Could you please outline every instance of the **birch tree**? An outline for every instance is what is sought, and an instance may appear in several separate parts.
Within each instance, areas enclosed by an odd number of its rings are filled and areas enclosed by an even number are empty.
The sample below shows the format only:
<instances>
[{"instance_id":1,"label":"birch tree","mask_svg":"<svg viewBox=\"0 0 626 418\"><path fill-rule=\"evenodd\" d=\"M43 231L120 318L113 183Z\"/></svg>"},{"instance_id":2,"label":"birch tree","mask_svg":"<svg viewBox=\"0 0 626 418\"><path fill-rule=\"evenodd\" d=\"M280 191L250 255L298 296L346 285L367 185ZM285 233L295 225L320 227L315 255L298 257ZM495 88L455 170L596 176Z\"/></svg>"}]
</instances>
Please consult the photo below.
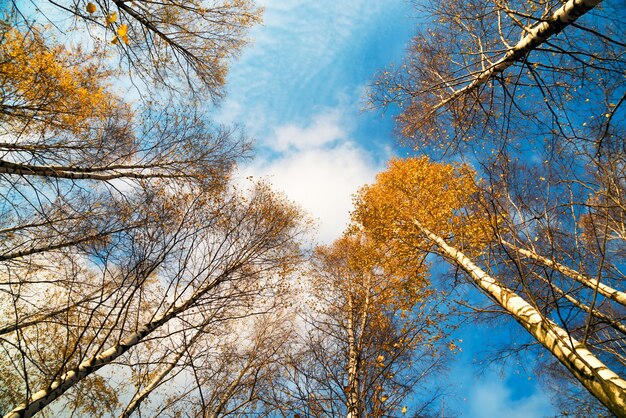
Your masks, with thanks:
<instances>
[{"instance_id":1,"label":"birch tree","mask_svg":"<svg viewBox=\"0 0 626 418\"><path fill-rule=\"evenodd\" d=\"M67 363L107 340L107 328L146 308L149 291L144 286L133 290L130 284L146 282L167 255L183 242L174 234L185 215L163 199L178 191L184 196L190 192L222 196L235 161L246 153L247 144L239 135L211 125L190 106L185 109L159 110L156 105L143 111L140 123L125 104L109 90L92 57L59 47L51 53L39 32L23 33L4 25L2 77L3 84L1 161L0 254L3 321L1 328L7 362L3 374L8 390L2 394L10 397L3 405L12 405L45 376L55 376L65 370Z\"/></svg>"},{"instance_id":2,"label":"birch tree","mask_svg":"<svg viewBox=\"0 0 626 418\"><path fill-rule=\"evenodd\" d=\"M238 416L249 414L264 416L269 410L263 407L273 380L279 373L280 354L293 335L293 330L286 329L290 316L272 308L272 312L257 312L256 316L222 322L222 328L214 318L207 326L196 329L178 346L159 359L150 368L144 363L138 366L146 371L139 374L137 392L119 416L128 417L148 403L152 406L142 412L160 416L166 414L174 415L192 411L194 415L211 417ZM182 376L187 376L188 385L172 384L173 379L181 380ZM159 398L160 402L149 402L152 397Z\"/></svg>"},{"instance_id":3,"label":"birch tree","mask_svg":"<svg viewBox=\"0 0 626 418\"><path fill-rule=\"evenodd\" d=\"M211 124L199 102L181 96L142 101L139 105L127 103L108 85L111 75L101 48L93 51L52 43L49 32L24 16L20 2L12 2L13 12L2 24L0 81L4 93L0 105L0 220L0 344L3 355L0 366L2 412L10 416L52 415L55 407L90 415L122 413L123 387L112 374L137 372L156 358L162 359L150 372L166 374L167 348L193 353L194 334L205 341L212 330L227 328L226 323L263 312L300 256L298 241L302 228L300 211L260 183L247 192L234 190L229 178L236 163L249 155L249 145L239 131ZM125 53L133 74L173 86L180 75L192 86L199 83L217 95L227 59L245 40L235 41L256 18L256 12L237 18L237 11L253 9L248 2L234 2L203 12L198 4L143 4L78 2L67 6L52 1L50 5L75 15L77 24L96 25ZM196 17L205 13L222 16L225 21L186 21L188 13ZM210 40L207 34L232 20L234 27ZM262 368L241 361L232 363L231 372L241 366L251 373ZM203 364L192 367L195 372L207 374ZM213 52L216 59L203 62ZM131 13L136 5L144 12Z\"/></svg>"},{"instance_id":4,"label":"birch tree","mask_svg":"<svg viewBox=\"0 0 626 418\"><path fill-rule=\"evenodd\" d=\"M521 222L509 213L491 214L483 209L486 205L471 171L466 167L454 167L421 159L393 160L387 171L379 175L375 184L363 188L357 199L356 219L367 230L372 230L376 239L397 244L397 251L431 251L440 255L465 273L472 283L505 313L522 325L534 339L548 350L588 391L617 416L625 416L626 381L620 376L624 374L623 349L618 341L624 336L620 326L622 307L620 300L622 292L612 286L612 280L600 273L594 278L560 262L560 258L567 260L568 254L553 253L546 255L520 248L504 240L507 221ZM606 266L607 270L619 275L619 265ZM591 335L611 334L601 339ZM595 322L596 331L590 324Z\"/></svg>"},{"instance_id":5,"label":"birch tree","mask_svg":"<svg viewBox=\"0 0 626 418\"><path fill-rule=\"evenodd\" d=\"M279 387L283 392L275 402L285 416L292 413L317 417L345 416L349 418L395 416L407 413L406 403L409 396L413 395L419 400L411 405L410 416L419 416L436 397L437 391L431 387L425 400L419 397L425 391L424 382L442 367L445 351L437 351L443 346L444 330L438 327L440 313L434 309L438 298L430 288L426 274L424 254L407 254L401 259L391 257L387 248L372 240L362 233L352 230L329 246L317 247L310 276L311 294L311 312L306 314L303 335L297 344L285 371L288 376Z\"/></svg>"},{"instance_id":6,"label":"birch tree","mask_svg":"<svg viewBox=\"0 0 626 418\"><path fill-rule=\"evenodd\" d=\"M22 383L11 382L22 402L6 413L8 417L32 415L63 396L76 385L88 379L102 368L114 362L124 364L144 340L159 345L172 338L176 340L179 332L191 326L199 330L226 318L253 314L255 305L250 298L270 296L276 280L288 273L300 257L295 238L301 232L295 210L264 187L259 186L247 197L236 195L200 199L192 197L175 202L183 212L177 220L169 218L176 227L159 238L156 230L144 244L156 248L149 271L136 271L139 276L128 277L116 290L111 306L106 298L80 317L68 319L62 324L68 331L77 329L78 337L59 346L33 346L30 333L37 335L38 327L28 327L26 331L4 339L6 352L15 358L16 376L22 375ZM51 360L47 362L37 354L42 350L51 350ZM116 280L107 276L114 266L108 265L102 280ZM28 351L15 349L20 346L26 347ZM151 284L148 276L155 274ZM41 374L42 369L50 372Z\"/></svg>"},{"instance_id":7,"label":"birch tree","mask_svg":"<svg viewBox=\"0 0 626 418\"><path fill-rule=\"evenodd\" d=\"M516 1L460 2L450 1L417 4L430 21L424 23L408 49L404 64L381 73L371 93L374 103L380 105L399 104L402 110L398 118L398 126L403 138L413 145L446 152L468 148L494 150L510 147L543 147L544 138L552 148L552 155L557 154L556 142L594 154L590 149L607 145L622 119L624 90L623 71L624 30L619 18L623 13L623 4L616 2L586 1ZM523 138L524 145L515 143Z\"/></svg>"},{"instance_id":8,"label":"birch tree","mask_svg":"<svg viewBox=\"0 0 626 418\"><path fill-rule=\"evenodd\" d=\"M414 225L409 229L432 244L436 236L471 260L491 278L533 306L545 318L550 319L619 375L623 375L623 305L619 302L623 292L623 238L621 234L623 217L624 161L624 48L623 4L617 2L575 1L509 1L465 2L448 1L418 4L426 19L411 44L402 65L381 73L371 93L374 105L399 105L397 125L401 140L438 158L472 161L481 179L476 185L480 192L471 211L485 219L476 242L470 243L457 232L444 231L426 224L427 212L415 217L434 237ZM595 393L615 414L623 405L608 406L607 396Z\"/></svg>"}]
</instances>

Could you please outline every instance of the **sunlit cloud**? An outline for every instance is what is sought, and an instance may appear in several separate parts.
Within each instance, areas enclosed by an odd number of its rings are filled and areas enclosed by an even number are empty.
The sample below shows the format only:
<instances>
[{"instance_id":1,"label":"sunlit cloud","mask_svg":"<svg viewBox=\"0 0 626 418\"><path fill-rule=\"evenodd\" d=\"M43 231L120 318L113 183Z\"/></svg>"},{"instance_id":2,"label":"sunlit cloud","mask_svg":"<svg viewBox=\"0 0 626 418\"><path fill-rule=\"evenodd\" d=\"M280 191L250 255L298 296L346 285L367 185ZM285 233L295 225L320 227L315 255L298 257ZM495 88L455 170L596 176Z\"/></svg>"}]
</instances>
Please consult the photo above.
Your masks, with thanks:
<instances>
[{"instance_id":1,"label":"sunlit cloud","mask_svg":"<svg viewBox=\"0 0 626 418\"><path fill-rule=\"evenodd\" d=\"M277 152L296 151L310 150L323 147L336 142L346 142L346 132L340 122L342 115L339 111L330 111L330 112L314 116L312 121L309 126L305 127L292 124L290 125L279 126L275 131L275 135L273 135L265 145Z\"/></svg>"},{"instance_id":2,"label":"sunlit cloud","mask_svg":"<svg viewBox=\"0 0 626 418\"><path fill-rule=\"evenodd\" d=\"M367 150L359 146L349 135L349 131L346 127L349 123L337 109L313 116L311 121L303 126L291 124L277 127L269 137L261 142L274 151L265 158L257 158L253 163L242 170L245 174L267 179L275 188L300 205L317 221L319 228L318 240L328 243L338 237L348 224L349 214L352 209L352 197L362 185L373 181L376 174L383 168L374 157L372 150ZM385 149L377 152L389 153Z\"/></svg>"}]
</instances>

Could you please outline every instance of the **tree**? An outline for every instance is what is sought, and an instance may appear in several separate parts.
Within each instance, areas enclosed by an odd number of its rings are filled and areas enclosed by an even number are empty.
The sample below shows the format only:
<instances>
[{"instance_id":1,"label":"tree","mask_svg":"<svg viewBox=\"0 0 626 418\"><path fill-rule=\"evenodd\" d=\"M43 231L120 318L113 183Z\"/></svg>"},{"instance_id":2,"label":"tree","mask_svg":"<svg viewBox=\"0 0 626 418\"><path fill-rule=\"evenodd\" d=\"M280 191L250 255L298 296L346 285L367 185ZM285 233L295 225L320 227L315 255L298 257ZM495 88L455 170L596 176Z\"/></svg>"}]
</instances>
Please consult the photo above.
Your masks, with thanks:
<instances>
[{"instance_id":1,"label":"tree","mask_svg":"<svg viewBox=\"0 0 626 418\"><path fill-rule=\"evenodd\" d=\"M373 102L380 105L399 104L402 110L397 122L403 137L415 146L432 146L436 150L509 148L521 137L534 146L536 138L542 141L545 137L551 146L570 144L578 148L602 146L605 136L613 136L621 118L612 116L619 113L623 101L624 81L618 76L626 64L621 56L623 31L617 16L621 15L621 5L591 1L520 1L458 2L450 0L424 5L424 13L436 24L427 24L414 39L402 66L382 73L372 91Z\"/></svg>"},{"instance_id":2,"label":"tree","mask_svg":"<svg viewBox=\"0 0 626 418\"><path fill-rule=\"evenodd\" d=\"M62 29L78 29L83 34L88 35L98 48L115 51L123 67L144 82L171 88L171 91L207 93L218 99L224 82L229 59L235 56L247 42L245 36L247 29L260 21L261 10L248 0L224 1L207 0L146 2L131 2L123 0L92 0L50 1L40 5L33 16L29 15L30 5L26 2L12 0L9 5L9 12L14 22L31 27L33 21L47 20L56 23L56 27ZM70 28L65 27L67 18L71 18L72 23Z\"/></svg>"},{"instance_id":3,"label":"tree","mask_svg":"<svg viewBox=\"0 0 626 418\"><path fill-rule=\"evenodd\" d=\"M61 332L77 330L78 337L59 346L47 347L32 341L42 330L32 326L12 337L4 339L5 351L15 358L16 375L23 371L23 382L17 390L25 401L6 415L11 417L30 416L63 395L67 391L114 361L124 364L128 359L127 354L148 338L152 341L176 340L178 333L185 329L202 330L220 319L252 315L257 304L253 302L277 285L273 281L282 278L299 259L299 251L294 239L300 233L299 222L295 209L279 199L263 186L258 186L249 197L237 195L206 198L189 197L175 202L181 211L179 219L165 218L175 226L170 230L152 230L143 244L153 249L151 264L144 262L145 270L131 269L133 274L121 279L110 306L107 297L81 315L65 316ZM52 350L52 362L39 361L41 350ZM107 273L114 270L114 265L105 265L103 280L117 280ZM151 287L150 274L155 274L156 283ZM12 347L26 347L29 351L17 350ZM40 376L41 369L50 371ZM32 385L41 389L32 391ZM169 202L172 196L164 196Z\"/></svg>"},{"instance_id":4,"label":"tree","mask_svg":"<svg viewBox=\"0 0 626 418\"><path fill-rule=\"evenodd\" d=\"M42 32L34 28L28 32L22 32L8 22L2 20L0 27L2 33L0 75L0 84L5 92L1 105L1 111L5 136L9 130L19 134L64 129L74 133L85 132L95 121L120 118L125 114L130 115L130 110L105 88L105 81L111 73L102 69L97 56L87 54L79 50L69 50L59 45L51 48L45 43Z\"/></svg>"},{"instance_id":5,"label":"tree","mask_svg":"<svg viewBox=\"0 0 626 418\"><path fill-rule=\"evenodd\" d=\"M151 411L151 415L173 414L193 411L194 414L210 417L217 417L234 415L238 416L248 413L263 416L263 404L271 389L272 381L279 372L279 354L290 339L293 332L285 328L289 321L289 316L271 311L243 321L227 321L225 329L219 331L219 324L213 319L206 328L199 328L175 350L164 359L158 359L154 365L156 369L152 372L146 370L139 380L136 394L119 417L130 417L152 393L157 392L160 386L166 386L167 390L157 394L164 400L155 404ZM187 380L194 382L190 387L170 384L172 379L185 374L191 378ZM145 364L140 367L148 369Z\"/></svg>"},{"instance_id":6,"label":"tree","mask_svg":"<svg viewBox=\"0 0 626 418\"><path fill-rule=\"evenodd\" d=\"M581 329L573 326L576 319L570 318L578 308L590 318L604 318L595 311L601 283L549 259L518 248L502 240L506 230L500 219L481 209L479 191L472 178L473 174L467 167L454 167L421 159L393 160L387 171L378 175L375 185L363 187L357 199L355 218L381 242L392 242L392 248L402 254L412 251L434 251L465 272L475 286L526 329L530 335L552 353L584 387L617 416L624 416L626 397L626 381L618 375L623 374L622 351L619 347L606 363L599 359L610 351L602 348L603 341L593 342L586 326L582 341L577 340ZM508 253L508 257L495 258L494 253L498 250L509 250L538 262L542 268L551 270L544 282L532 282L534 263L519 262L514 254ZM619 292L605 287L606 295L615 301L619 300ZM562 281L570 282L566 292L559 294L557 285ZM577 301L565 311L563 295ZM572 290L572 279L587 288ZM544 283L553 298L542 298L542 288L545 295ZM487 273L479 264L487 265L492 274ZM617 323L616 319L609 319L608 324ZM617 326L615 332L623 333ZM467 248L468 256L462 248Z\"/></svg>"},{"instance_id":7,"label":"tree","mask_svg":"<svg viewBox=\"0 0 626 418\"><path fill-rule=\"evenodd\" d=\"M400 414L407 396L418 393L417 387L441 367L445 354L436 350L443 343L444 330L437 327L439 314L433 308L437 297L431 289L426 276L424 254L408 254L401 258L391 256L388 248L370 239L355 226L355 230L347 233L331 245L316 248L307 287L310 294L310 312L304 314L303 335L286 367L287 378L279 387L277 402L284 414L296 412L308 416L380 417ZM424 410L438 395L431 392L422 405Z\"/></svg>"},{"instance_id":8,"label":"tree","mask_svg":"<svg viewBox=\"0 0 626 418\"><path fill-rule=\"evenodd\" d=\"M407 143L437 158L471 161L481 177L475 211L484 218L485 242L471 243L425 224L421 215L416 217L425 228L467 256L487 274L531 304L545 318L551 319L621 376L623 364L622 289L624 194L624 99L626 92L624 81L624 28L618 16L623 15L623 4L591 1L520 1L461 2L450 1L421 4L428 20L414 39L401 66L381 73L371 93L374 105L399 105L401 112L397 119L399 136Z\"/></svg>"},{"instance_id":9,"label":"tree","mask_svg":"<svg viewBox=\"0 0 626 418\"><path fill-rule=\"evenodd\" d=\"M163 199L178 190L189 195L189 187L199 194L224 195L229 173L236 161L247 153L248 146L238 133L210 125L192 106L160 110L155 106L144 111L139 123L126 105L110 91L92 59L77 50L69 52L61 47L48 53L40 33L34 32L23 33L4 25L2 79L5 94L2 105L1 176L2 199L0 229L0 252L2 292L1 304L5 315L1 328L7 363L2 376L7 388L4 405L16 404L30 395L30 387L49 376L53 380L74 358L84 356L92 347L106 340L108 322L122 320L133 311L145 308L146 288L128 290L131 282L144 283L163 260L181 241L174 239L175 244L153 241L172 233L185 215ZM50 352L55 345L64 350Z\"/></svg>"},{"instance_id":10,"label":"tree","mask_svg":"<svg viewBox=\"0 0 626 418\"><path fill-rule=\"evenodd\" d=\"M11 3L15 13L2 22L0 77L3 95L0 105L0 309L3 319L0 325L0 378L3 389L0 401L8 416L31 416L51 404L89 415L122 413L123 385L117 385L106 370L146 377L145 372L168 377L168 350L195 359L183 369L206 375L192 391L162 407L174 409L212 384L206 364L198 365L195 343L214 343L233 362L224 365L231 373L245 372L236 388L249 388L249 376L260 376L266 364L208 337L212 331L232 329L236 321L267 311L295 264L300 260L299 238L304 228L300 211L263 184L255 184L249 191L237 191L229 180L236 163L249 155L249 144L238 130L212 125L198 102L182 96L160 97L133 106L115 94L108 84L110 72L100 49L88 54L82 49L51 44L47 31L26 18L17 2ZM225 58L244 43L235 40L257 15L237 16L237 11L252 10L249 2L231 2L203 12L197 3L138 4L123 2L75 3L67 7L51 1L51 5L76 14L79 23L98 26L116 37L118 46L134 66L135 74L165 83L181 72L190 85L199 82L216 94L225 70ZM234 404L238 391L233 390L221 408ZM154 382L139 379L142 393ZM152 54L154 68L142 53ZM210 52L216 57L204 63ZM185 21L191 15L201 20Z\"/></svg>"}]
</instances>

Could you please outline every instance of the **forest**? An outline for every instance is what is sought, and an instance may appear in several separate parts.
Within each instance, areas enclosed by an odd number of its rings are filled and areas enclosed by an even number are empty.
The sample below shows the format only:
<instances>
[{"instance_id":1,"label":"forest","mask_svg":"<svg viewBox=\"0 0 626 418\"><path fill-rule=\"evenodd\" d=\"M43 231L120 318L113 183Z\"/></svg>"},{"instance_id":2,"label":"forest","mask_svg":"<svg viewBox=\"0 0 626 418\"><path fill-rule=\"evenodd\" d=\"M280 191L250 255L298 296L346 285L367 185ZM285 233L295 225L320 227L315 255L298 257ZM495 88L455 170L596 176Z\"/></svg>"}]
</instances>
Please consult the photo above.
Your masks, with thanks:
<instances>
[{"instance_id":1,"label":"forest","mask_svg":"<svg viewBox=\"0 0 626 418\"><path fill-rule=\"evenodd\" d=\"M269 123L251 113L242 124L225 122L215 115L229 95L230 70L245 52L255 50L254 29L263 25L265 1L241 0L0 0L0 415L7 417L180 417L355 418L468 416L461 406L449 404L457 377L450 365L463 348L459 330L484 327L504 336L485 361L496 364L523 363L550 398L552 417L626 417L626 24L626 2L618 0L415 0L404 2L411 11L411 33L398 61L377 67L361 93L366 119L386 118L393 126L383 170L353 191L348 223L329 243L315 239L316 217L266 177L240 175L262 152L246 124ZM306 139L298 129L283 129L285 150ZM238 77L241 89L259 86L253 77Z\"/></svg>"}]
</instances>

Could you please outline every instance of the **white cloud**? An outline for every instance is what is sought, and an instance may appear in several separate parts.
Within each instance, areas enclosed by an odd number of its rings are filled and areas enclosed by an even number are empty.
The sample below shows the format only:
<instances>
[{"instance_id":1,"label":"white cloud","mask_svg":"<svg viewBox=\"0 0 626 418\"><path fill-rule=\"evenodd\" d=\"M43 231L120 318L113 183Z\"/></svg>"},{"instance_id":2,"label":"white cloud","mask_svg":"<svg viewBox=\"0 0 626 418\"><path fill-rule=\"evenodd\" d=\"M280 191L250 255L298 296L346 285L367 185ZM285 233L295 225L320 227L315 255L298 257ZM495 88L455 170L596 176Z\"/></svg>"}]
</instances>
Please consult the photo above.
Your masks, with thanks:
<instances>
[{"instance_id":1,"label":"white cloud","mask_svg":"<svg viewBox=\"0 0 626 418\"><path fill-rule=\"evenodd\" d=\"M330 243L342 233L349 221L349 213L352 209L352 196L360 186L372 182L375 176L383 167L375 162L374 156L351 140L346 125L350 123L338 110L332 110L316 115L308 125L300 126L291 124L276 128L271 136L261 141L275 152L270 159L257 160L243 170L246 175L265 178L278 190L284 192L288 198L298 203L318 221L319 229L318 239L325 243Z\"/></svg>"},{"instance_id":2,"label":"white cloud","mask_svg":"<svg viewBox=\"0 0 626 418\"><path fill-rule=\"evenodd\" d=\"M554 412L548 397L543 392L535 391L523 398L513 399L512 393L511 389L507 387L505 383L495 375L490 375L486 380L474 385L467 398L467 409L463 416L469 417L492 418L538 418Z\"/></svg>"},{"instance_id":3,"label":"white cloud","mask_svg":"<svg viewBox=\"0 0 626 418\"><path fill-rule=\"evenodd\" d=\"M303 127L295 125L287 125L276 128L274 137L266 145L274 150L278 152L284 152L290 150L309 150L325 146L337 141L345 141L346 133L340 123L342 116L341 112L335 110L315 116L309 127Z\"/></svg>"}]
</instances>

